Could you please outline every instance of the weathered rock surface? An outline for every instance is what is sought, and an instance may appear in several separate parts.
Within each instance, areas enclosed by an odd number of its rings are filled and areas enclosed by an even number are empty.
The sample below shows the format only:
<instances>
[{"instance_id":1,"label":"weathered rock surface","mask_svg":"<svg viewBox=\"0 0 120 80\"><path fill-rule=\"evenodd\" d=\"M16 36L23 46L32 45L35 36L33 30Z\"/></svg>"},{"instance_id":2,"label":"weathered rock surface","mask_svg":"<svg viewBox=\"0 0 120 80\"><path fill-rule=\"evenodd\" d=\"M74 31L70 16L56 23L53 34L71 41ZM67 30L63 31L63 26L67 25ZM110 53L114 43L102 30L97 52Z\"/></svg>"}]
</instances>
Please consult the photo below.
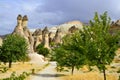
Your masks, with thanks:
<instances>
[{"instance_id":1,"label":"weathered rock surface","mask_svg":"<svg viewBox=\"0 0 120 80\"><path fill-rule=\"evenodd\" d=\"M0 40L0 46L2 46L3 41L1 37Z\"/></svg>"},{"instance_id":2,"label":"weathered rock surface","mask_svg":"<svg viewBox=\"0 0 120 80\"><path fill-rule=\"evenodd\" d=\"M18 15L17 20L17 25L14 30L12 34L18 34L24 37L26 40L28 44L28 52L30 53L34 52L33 46L34 44L34 38L33 38L31 33L28 28L27 23L28 23L28 19L26 15L23 17L20 15Z\"/></svg>"},{"instance_id":3,"label":"weathered rock surface","mask_svg":"<svg viewBox=\"0 0 120 80\"><path fill-rule=\"evenodd\" d=\"M58 44L62 42L62 34L60 29L57 29L56 34L53 40L53 43L54 41L57 45Z\"/></svg>"},{"instance_id":4,"label":"weathered rock surface","mask_svg":"<svg viewBox=\"0 0 120 80\"><path fill-rule=\"evenodd\" d=\"M40 29L36 29L34 33L33 32L34 42L34 51L35 49L38 45L42 43L42 30Z\"/></svg>"},{"instance_id":5,"label":"weathered rock surface","mask_svg":"<svg viewBox=\"0 0 120 80\"><path fill-rule=\"evenodd\" d=\"M79 21L74 21L66 23L63 24L55 27L47 28L46 26L42 31L41 29L37 29L33 32L30 32L29 28L28 30L28 24L27 26L28 22L28 18L27 15L23 16L23 17L20 15L18 15L17 20L17 24L13 32L13 34L18 34L24 37L26 40L28 44L28 53L34 53L35 50L36 52L36 47L40 44L42 43L44 46L45 47L49 49L50 49L50 43L53 42L56 44L62 43L62 37L67 34L72 33L74 33L76 30L81 29L82 29L82 25L83 26L81 22Z\"/></svg>"},{"instance_id":6,"label":"weathered rock surface","mask_svg":"<svg viewBox=\"0 0 120 80\"><path fill-rule=\"evenodd\" d=\"M43 42L41 42L45 45L43 46L47 48L50 49L49 44L49 31L47 27L45 27L42 32L43 36L42 34L43 40Z\"/></svg>"},{"instance_id":7,"label":"weathered rock surface","mask_svg":"<svg viewBox=\"0 0 120 80\"><path fill-rule=\"evenodd\" d=\"M69 30L72 26L74 26L79 29L82 29L83 28L83 24L79 21L70 21L72 22L65 23L61 25L58 26L58 27L61 31L63 34L67 34Z\"/></svg>"}]
</instances>

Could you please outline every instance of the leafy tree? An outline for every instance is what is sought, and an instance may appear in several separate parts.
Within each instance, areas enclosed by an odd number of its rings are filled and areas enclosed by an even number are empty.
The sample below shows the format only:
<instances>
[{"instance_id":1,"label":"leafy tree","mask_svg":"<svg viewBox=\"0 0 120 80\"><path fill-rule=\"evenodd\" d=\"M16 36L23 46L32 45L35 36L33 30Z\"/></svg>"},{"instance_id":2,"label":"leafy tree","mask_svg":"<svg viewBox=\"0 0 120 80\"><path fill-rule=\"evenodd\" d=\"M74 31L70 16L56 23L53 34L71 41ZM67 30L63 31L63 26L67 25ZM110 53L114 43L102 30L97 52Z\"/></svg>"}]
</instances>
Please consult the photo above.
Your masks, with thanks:
<instances>
[{"instance_id":1,"label":"leafy tree","mask_svg":"<svg viewBox=\"0 0 120 80\"><path fill-rule=\"evenodd\" d=\"M12 62L15 61L20 61L25 59L27 55L26 52L27 54L27 44L25 39L19 35L16 34L12 35L13 34L9 35L3 40L3 44L1 48L1 52L0 57L1 61L5 62L9 62L9 68L11 68Z\"/></svg>"},{"instance_id":2,"label":"leafy tree","mask_svg":"<svg viewBox=\"0 0 120 80\"><path fill-rule=\"evenodd\" d=\"M84 55L85 50L83 46L84 46L84 42L82 38L83 37L77 37L81 35L78 34L76 33L74 34L65 36L63 39L63 43L58 47L53 51L55 51L55 55L54 55L56 59L55 59L57 62L58 66L62 67L60 68L66 67L70 67L71 69L71 73L73 76L74 68L80 69L78 68L82 67L85 63L85 58L86 60L85 55L85 53ZM82 43L77 42L79 41Z\"/></svg>"},{"instance_id":3,"label":"leafy tree","mask_svg":"<svg viewBox=\"0 0 120 80\"><path fill-rule=\"evenodd\" d=\"M36 48L36 49L38 53L39 54L40 54L46 57L50 52L49 52L48 48L45 48L43 44L39 44Z\"/></svg>"},{"instance_id":4,"label":"leafy tree","mask_svg":"<svg viewBox=\"0 0 120 80\"><path fill-rule=\"evenodd\" d=\"M86 53L87 58L92 65L96 65L100 71L103 71L104 76L104 80L106 80L106 65L110 65L110 64L113 60L115 55L115 51L118 49L118 45L119 37L117 33L113 34L110 34L109 29L110 31L110 19L107 15L107 12L106 12L102 15L98 16L97 12L96 14L95 12L95 16L93 20L91 21L90 22L90 27L88 27L84 28L83 32L80 34L84 34L85 40L87 40L88 41L86 45L87 49L86 47L87 51L87 55Z\"/></svg>"}]
</instances>

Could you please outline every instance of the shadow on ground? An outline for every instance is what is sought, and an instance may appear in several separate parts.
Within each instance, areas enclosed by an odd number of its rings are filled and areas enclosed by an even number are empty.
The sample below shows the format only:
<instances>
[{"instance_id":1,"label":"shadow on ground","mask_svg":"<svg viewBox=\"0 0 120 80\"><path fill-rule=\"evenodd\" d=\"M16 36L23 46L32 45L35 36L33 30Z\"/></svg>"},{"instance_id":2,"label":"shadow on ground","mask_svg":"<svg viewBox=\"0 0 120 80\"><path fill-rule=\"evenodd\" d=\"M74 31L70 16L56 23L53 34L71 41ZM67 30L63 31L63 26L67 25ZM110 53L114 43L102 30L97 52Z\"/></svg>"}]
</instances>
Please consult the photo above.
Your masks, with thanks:
<instances>
[{"instance_id":1,"label":"shadow on ground","mask_svg":"<svg viewBox=\"0 0 120 80\"><path fill-rule=\"evenodd\" d=\"M47 77L60 77L65 76L67 75L61 74L33 74L34 76Z\"/></svg>"}]
</instances>

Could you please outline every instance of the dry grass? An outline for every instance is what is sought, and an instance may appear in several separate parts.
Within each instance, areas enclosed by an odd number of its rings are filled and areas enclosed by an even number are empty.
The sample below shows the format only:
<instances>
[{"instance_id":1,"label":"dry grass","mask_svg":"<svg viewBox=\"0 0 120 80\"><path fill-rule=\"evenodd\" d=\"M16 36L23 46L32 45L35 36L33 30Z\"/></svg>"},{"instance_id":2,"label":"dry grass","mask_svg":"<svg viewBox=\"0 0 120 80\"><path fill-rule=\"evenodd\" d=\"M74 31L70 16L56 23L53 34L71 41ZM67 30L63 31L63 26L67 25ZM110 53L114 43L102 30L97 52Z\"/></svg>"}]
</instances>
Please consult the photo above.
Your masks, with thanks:
<instances>
[{"instance_id":1,"label":"dry grass","mask_svg":"<svg viewBox=\"0 0 120 80\"><path fill-rule=\"evenodd\" d=\"M95 72L88 72L90 73L86 73L76 74L72 76L70 75L61 77L60 80L103 80L103 75L99 73ZM114 74L108 74L107 76L107 80L118 80L118 77Z\"/></svg>"},{"instance_id":2,"label":"dry grass","mask_svg":"<svg viewBox=\"0 0 120 80\"><path fill-rule=\"evenodd\" d=\"M0 72L0 79L5 78L10 76L12 72L16 72L18 75L22 73L23 72L32 72L32 69L35 69L35 72L39 71L44 68L44 65L37 64L33 64L28 62L22 63L24 62L16 62L18 63L13 63L12 66L12 68L8 69L8 71L4 73ZM9 64L3 65L4 64L0 65L0 69L3 67L7 67L8 65Z\"/></svg>"}]
</instances>

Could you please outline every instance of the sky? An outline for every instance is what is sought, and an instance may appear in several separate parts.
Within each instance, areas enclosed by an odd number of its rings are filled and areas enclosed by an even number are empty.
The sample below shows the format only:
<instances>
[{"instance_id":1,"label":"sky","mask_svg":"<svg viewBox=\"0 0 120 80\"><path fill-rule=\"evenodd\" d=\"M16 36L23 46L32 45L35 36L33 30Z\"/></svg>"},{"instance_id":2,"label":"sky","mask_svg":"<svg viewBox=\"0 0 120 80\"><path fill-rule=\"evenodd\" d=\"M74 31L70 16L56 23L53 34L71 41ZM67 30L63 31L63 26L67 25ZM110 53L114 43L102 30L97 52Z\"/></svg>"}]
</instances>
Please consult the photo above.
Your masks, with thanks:
<instances>
[{"instance_id":1,"label":"sky","mask_svg":"<svg viewBox=\"0 0 120 80\"><path fill-rule=\"evenodd\" d=\"M112 20L116 20L120 19L120 0L0 0L0 35L2 35L10 33L13 31L16 25L16 18L20 13L22 16L27 15L29 20L28 24L28 28L32 29L41 28L47 26L49 26L58 25L69 21L78 20L82 22L88 23L89 21L89 20L93 19L95 11L96 12L98 12L100 14L105 13L103 12L107 11L109 16L110 16Z\"/></svg>"}]
</instances>

